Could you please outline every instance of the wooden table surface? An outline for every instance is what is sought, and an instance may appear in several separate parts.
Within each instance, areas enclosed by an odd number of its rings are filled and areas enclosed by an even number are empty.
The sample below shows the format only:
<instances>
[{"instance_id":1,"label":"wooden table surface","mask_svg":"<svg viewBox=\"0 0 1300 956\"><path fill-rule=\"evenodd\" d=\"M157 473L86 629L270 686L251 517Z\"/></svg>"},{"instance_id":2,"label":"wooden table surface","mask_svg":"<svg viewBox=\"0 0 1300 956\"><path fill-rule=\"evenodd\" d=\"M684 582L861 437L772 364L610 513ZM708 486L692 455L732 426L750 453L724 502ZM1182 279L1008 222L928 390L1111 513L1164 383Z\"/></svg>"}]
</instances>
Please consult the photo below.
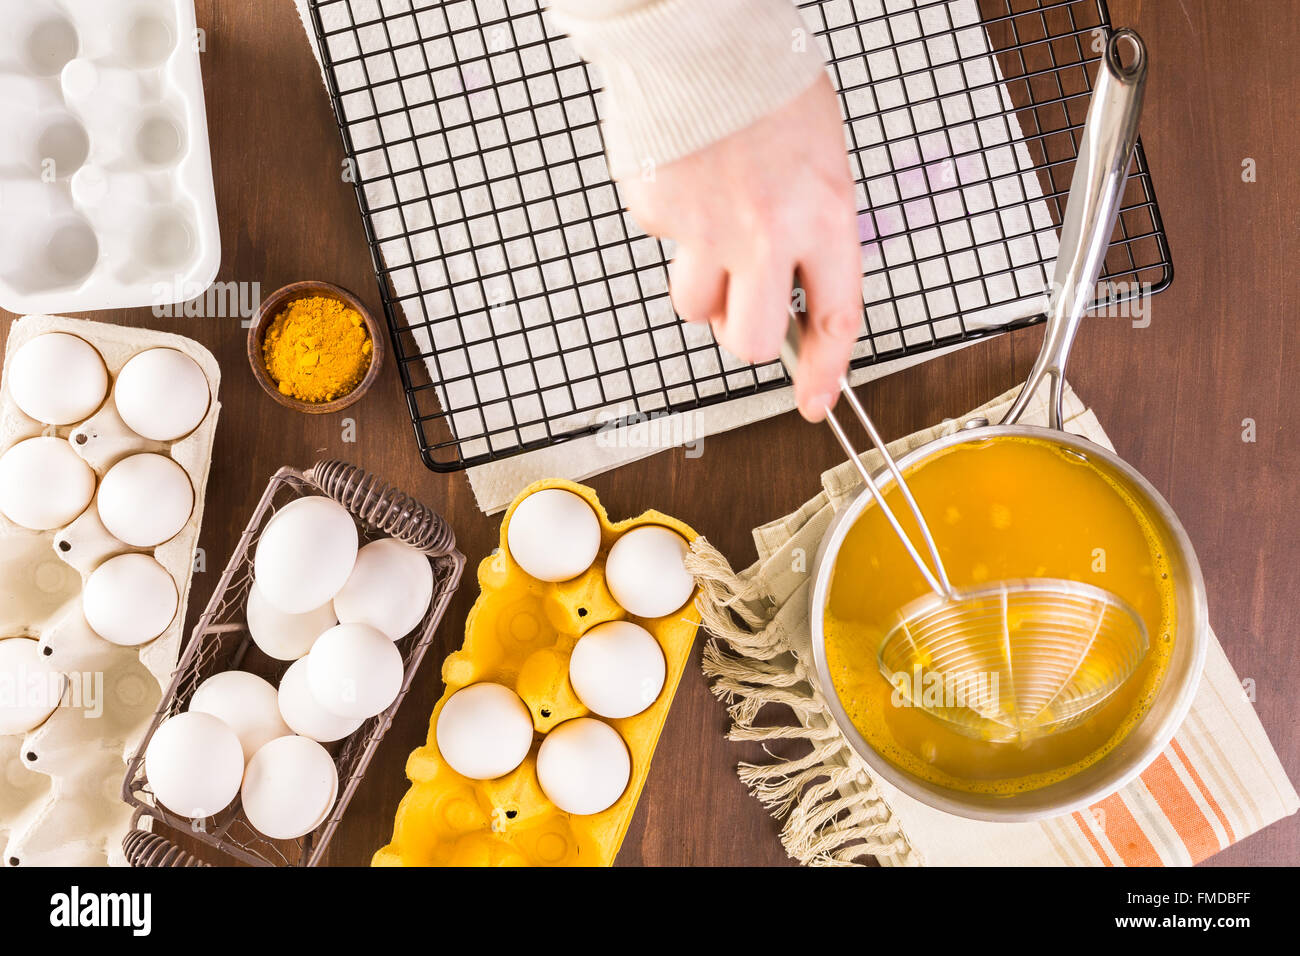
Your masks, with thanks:
<instances>
[{"instance_id":1,"label":"wooden table surface","mask_svg":"<svg viewBox=\"0 0 1300 956\"><path fill-rule=\"evenodd\" d=\"M1202 561L1213 625L1239 675L1255 682L1258 713L1293 780L1300 778L1297 702L1300 579L1295 572L1300 512L1294 505L1300 448L1286 417L1296 411L1300 242L1296 197L1300 194L1300 125L1293 120L1300 93L1300 23L1285 1L1253 3L1111 0L1112 22L1137 28L1149 44L1152 63L1142 131L1176 266L1174 285L1153 299L1148 329L1118 319L1088 322L1076 347L1071 384L1095 410L1118 450L1164 493L1183 520ZM378 311L380 302L352 188L341 179L343 153L316 65L290 0L260 3L197 0L208 46L202 60L223 250L219 280L260 283L264 295L291 281L319 277L352 289ZM436 476L420 464L394 363L362 402L341 415L309 417L282 410L257 388L245 359L245 331L237 318L157 318L144 309L95 314L100 320L153 327L191 336L212 349L223 367L222 405L202 536L209 569L194 579L187 627L193 625L268 478L278 466L337 456L355 461L439 508L455 528L471 569L411 691L332 843L329 863L362 865L390 836L394 810L406 787L404 759L425 737L428 713L441 692L438 662L461 642L461 623L475 595L472 568L495 544L498 521L479 513L464 475ZM590 481L614 517L653 507L677 515L707 536L739 569L755 557L749 528L792 509L817 492L819 473L842 459L830 433L787 415L704 441L702 457L689 459L678 449ZM682 682L619 862L625 864L771 865L788 862L772 819L738 782L733 766L758 750L724 740L726 716L693 663ZM864 387L860 396L888 439L979 405L1024 379L1042 334L1034 328L1000 337ZM1300 860L1300 819L1292 817L1214 857L1217 864L1292 864ZM340 419L356 419L356 443L345 443ZM1257 182L1242 182L1242 161L1255 160ZM1257 441L1241 441L1245 418L1256 422Z\"/></svg>"}]
</instances>

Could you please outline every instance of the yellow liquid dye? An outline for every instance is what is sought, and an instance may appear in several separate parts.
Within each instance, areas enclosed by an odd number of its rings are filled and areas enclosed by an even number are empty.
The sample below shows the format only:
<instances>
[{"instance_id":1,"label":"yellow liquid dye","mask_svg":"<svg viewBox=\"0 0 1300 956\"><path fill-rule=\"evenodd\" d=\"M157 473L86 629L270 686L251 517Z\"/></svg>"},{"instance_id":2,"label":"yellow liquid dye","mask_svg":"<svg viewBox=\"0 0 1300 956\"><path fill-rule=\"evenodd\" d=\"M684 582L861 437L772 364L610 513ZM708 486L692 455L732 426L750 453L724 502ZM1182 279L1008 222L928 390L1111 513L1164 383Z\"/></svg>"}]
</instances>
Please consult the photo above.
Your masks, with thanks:
<instances>
[{"instance_id":1,"label":"yellow liquid dye","mask_svg":"<svg viewBox=\"0 0 1300 956\"><path fill-rule=\"evenodd\" d=\"M1167 561L1169 548L1126 487L1104 464L1086 462L1043 440L1008 436L948 448L907 471L907 481L929 525L951 581L959 589L1019 578L1046 577L1088 582L1124 599L1145 622L1151 646L1146 656L1126 682L1080 725L1032 741L999 743L965 736L917 706L906 706L877 667L877 649L905 603L931 592L877 506L868 506L848 532L835 563L824 620L829 671L850 720L872 747L895 766L934 784L973 793L1012 794L1040 788L1079 772L1116 747L1147 711L1168 666L1175 634L1175 592ZM898 491L891 488L886 500L909 532L916 528Z\"/></svg>"}]
</instances>

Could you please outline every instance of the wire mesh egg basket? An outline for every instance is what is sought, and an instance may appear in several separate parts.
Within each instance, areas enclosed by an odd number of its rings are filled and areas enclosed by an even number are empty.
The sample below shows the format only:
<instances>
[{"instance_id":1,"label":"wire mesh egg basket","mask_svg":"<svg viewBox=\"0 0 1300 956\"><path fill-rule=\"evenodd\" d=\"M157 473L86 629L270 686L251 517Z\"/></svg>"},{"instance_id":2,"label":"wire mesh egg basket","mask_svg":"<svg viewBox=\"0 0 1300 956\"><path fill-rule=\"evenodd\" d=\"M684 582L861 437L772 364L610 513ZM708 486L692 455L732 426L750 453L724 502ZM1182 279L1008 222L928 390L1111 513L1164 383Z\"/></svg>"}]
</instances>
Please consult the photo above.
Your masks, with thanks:
<instances>
[{"instance_id":1,"label":"wire mesh egg basket","mask_svg":"<svg viewBox=\"0 0 1300 956\"><path fill-rule=\"evenodd\" d=\"M186 648L160 706L128 766L121 795L135 809L132 828L123 841L123 853L133 866L203 866L209 855L225 862L258 866L313 866L319 864L373 755L407 693L461 577L465 564L450 527L437 512L354 465L339 461L323 461L304 472L282 467L270 480ZM193 820L171 812L155 800L145 774L144 755L155 731L169 718L186 710L197 687L213 674L236 669L251 672L276 685L292 662L273 660L253 644L244 612L252 582L257 541L273 515L292 501L312 495L326 495L341 504L354 516L362 544L387 537L397 538L427 555L434 572L434 591L430 606L418 627L396 643L403 654L404 678L399 694L389 707L343 740L327 745L339 773L339 796L329 816L316 829L296 840L273 840L257 832L246 819L239 798L215 817ZM217 852L200 856L152 829L154 820Z\"/></svg>"}]
</instances>

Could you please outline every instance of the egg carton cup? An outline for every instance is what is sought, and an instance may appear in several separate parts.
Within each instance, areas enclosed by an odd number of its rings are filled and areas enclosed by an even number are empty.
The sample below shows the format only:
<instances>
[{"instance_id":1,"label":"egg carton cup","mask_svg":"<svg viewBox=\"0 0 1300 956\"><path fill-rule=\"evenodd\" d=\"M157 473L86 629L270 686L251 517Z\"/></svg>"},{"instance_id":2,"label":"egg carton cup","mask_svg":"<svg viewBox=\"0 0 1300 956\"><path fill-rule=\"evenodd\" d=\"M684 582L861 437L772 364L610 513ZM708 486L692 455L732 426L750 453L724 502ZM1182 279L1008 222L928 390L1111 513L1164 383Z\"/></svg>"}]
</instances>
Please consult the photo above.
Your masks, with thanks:
<instances>
[{"instance_id":1,"label":"egg carton cup","mask_svg":"<svg viewBox=\"0 0 1300 956\"><path fill-rule=\"evenodd\" d=\"M407 773L411 785L396 811L392 841L374 855L372 866L481 865L608 866L614 862L648 776L654 752L702 620L693 596L679 611L654 620L633 616L616 603L605 582L604 567L610 547L626 532L642 526L664 526L692 542L697 532L677 519L653 510L619 522L612 521L591 488L566 480L548 479L531 484L517 496L502 520L499 548L478 565L478 579L481 591L466 620L464 644L445 659L442 671L445 689L430 718L427 742L408 756ZM629 783L618 800L604 811L584 816L564 812L548 800L539 784L536 771L537 752L546 734L568 719L596 716L578 699L568 679L569 658L579 638L597 625L614 620L629 620L648 630L663 651L666 666L664 684L656 700L642 712L622 719L597 718L614 728L626 744L631 762ZM515 690L533 718L534 739L528 755L518 768L494 780L471 780L451 769L438 750L436 732L439 715L450 697L466 686L481 682L496 682ZM596 512L602 533L598 558L587 571L570 581L547 583L531 577L510 557L506 535L518 503L539 490L564 489L582 497Z\"/></svg>"},{"instance_id":2,"label":"egg carton cup","mask_svg":"<svg viewBox=\"0 0 1300 956\"><path fill-rule=\"evenodd\" d=\"M304 472L286 466L275 473L258 504L205 611L197 623L174 676L121 783L122 797L135 808L133 827L123 841L128 860L136 866L204 866L214 854L218 863L263 866L315 866L320 862L375 751L391 725L461 579L465 563L450 526L435 511L355 466L341 461L323 461ZM258 540L273 515L291 501L321 494L339 502L353 515L363 544L386 537L397 538L428 556L434 573L434 591L429 610L419 625L397 643L404 661L404 677L400 692L390 706L340 742L324 744L334 758L340 783L339 797L328 818L309 834L292 841L274 841L255 830L244 815L239 798L214 817L195 820L173 813L155 800L145 775L144 756L151 737L165 720L185 711L198 685L215 674L236 669L252 672L276 685L292 662L273 660L256 647L248 630L245 609L254 574L254 557ZM199 855L153 828L157 821L217 853Z\"/></svg>"},{"instance_id":3,"label":"egg carton cup","mask_svg":"<svg viewBox=\"0 0 1300 956\"><path fill-rule=\"evenodd\" d=\"M0 37L0 257L0 305L13 312L79 311L170 304L199 296L215 279L220 260L220 243L193 0L0 0L5 29Z\"/></svg>"},{"instance_id":4,"label":"egg carton cup","mask_svg":"<svg viewBox=\"0 0 1300 956\"><path fill-rule=\"evenodd\" d=\"M42 725L25 735L0 735L0 759L5 785L0 787L0 841L4 865L125 865L120 843L130 824L131 810L120 798L121 776L171 678L180 645L218 417L220 370L210 351L180 335L47 315L29 315L15 321L10 329L0 390L0 455L19 441L48 434L66 439L99 478L118 460L141 451L170 455L188 474L194 491L194 510L177 536L154 549L133 548L112 537L99 520L95 501L71 525L41 533L19 527L0 514L0 637L34 637L44 658L63 675L78 675L82 685L102 674L102 714L96 718L78 704L71 681L60 706ZM9 360L25 342L48 332L67 332L88 342L103 356L112 384L130 357L159 346L178 350L196 361L207 378L211 400L207 413L194 432L172 443L149 441L130 431L118 415L111 394L88 420L67 426L47 426L28 417L18 407L8 389ZM175 580L179 599L177 613L167 630L152 642L136 647L116 646L94 634L84 620L80 595L90 573L108 558L127 552L152 554Z\"/></svg>"}]
</instances>

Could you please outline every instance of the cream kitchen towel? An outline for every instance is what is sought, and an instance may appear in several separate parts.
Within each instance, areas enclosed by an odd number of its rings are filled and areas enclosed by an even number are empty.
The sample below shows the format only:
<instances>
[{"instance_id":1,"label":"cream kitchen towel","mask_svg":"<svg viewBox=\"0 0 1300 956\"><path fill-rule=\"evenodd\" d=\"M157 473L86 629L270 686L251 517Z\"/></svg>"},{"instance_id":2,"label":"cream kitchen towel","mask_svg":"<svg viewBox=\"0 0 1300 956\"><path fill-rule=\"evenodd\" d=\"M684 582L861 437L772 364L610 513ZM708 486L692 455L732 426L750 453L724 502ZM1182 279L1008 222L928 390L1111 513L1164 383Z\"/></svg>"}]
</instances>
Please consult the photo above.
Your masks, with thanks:
<instances>
[{"instance_id":1,"label":"cream kitchen towel","mask_svg":"<svg viewBox=\"0 0 1300 956\"><path fill-rule=\"evenodd\" d=\"M509 153L530 150L548 121L513 77L498 76L492 63L518 43L524 77L545 86L551 72L577 62L568 40L541 25L538 0L503 5L497 0L447 5L428 0L319 0L317 7L332 55L340 112L358 155L357 177L374 212L369 219L396 294L437 325L410 330L428 363L449 426L466 456L487 451L493 439L472 437L496 430L513 444L517 420L523 440L545 438L538 405L574 410L550 421L552 431L595 426L640 414L646 420L469 469L468 476L482 511L502 511L522 487L543 476L582 479L679 445L793 409L788 387L669 416L657 411L658 391L634 404L626 398L636 380L660 381L674 395L718 393L723 373L749 376L744 366L712 349L708 326L677 324L668 305L666 269L638 268L638 294L649 297L646 328L636 326L635 309L595 306L560 324L564 358L533 359L529 343L535 334L549 340L549 317L510 302L511 293L536 286L536 263L513 264L488 214L475 220L483 235L460 235L458 222L443 229L438 218L445 205L457 221L455 165L478 155L492 181L508 193L522 181ZM798 5L831 66L854 137L865 276L866 323L881 351L930 336L923 323L930 314L937 337L980 326L1001 325L1043 311L1047 273L1036 263L1055 256L1057 237L1031 155L1011 104L974 0L939 3L910 0L806 0ZM569 183L556 206L559 222L581 229L564 206L576 202L578 215L618 207L600 164L554 162L547 169L553 184ZM460 160L446 153L411 170L411 142L440 129L451 111L469 111L477 140ZM592 251L550 227L533 236L549 269L597 288ZM865 367L852 377L856 385L943 354L935 351ZM473 288L479 275L493 309L459 309L444 287ZM638 265L657 260L659 250L623 216ZM566 115L588 109L586 87L564 91ZM307 0L294 0L318 60L320 56ZM618 234L595 239L610 256L625 254ZM569 136L585 142L595 127L578 125ZM771 365L757 373L761 381L781 376ZM510 149L481 146L504 135ZM564 68L565 83L582 72ZM394 181L403 205L393 202Z\"/></svg>"},{"instance_id":2,"label":"cream kitchen towel","mask_svg":"<svg viewBox=\"0 0 1300 956\"><path fill-rule=\"evenodd\" d=\"M884 865L1071 865L1128 866L1192 864L1290 814L1300 802L1216 636L1211 639L1202 682L1185 723L1166 750L1132 783L1087 810L1032 823L985 823L934 811L873 776L836 728L817 685L810 644L807 572L795 554L814 555L836 508L855 497L862 485L855 469L848 461L822 475L823 491L792 514L754 530L759 561L736 576L719 554L703 544L691 555L692 568L706 582L702 608L711 638L704 651L704 669L717 695L729 704L732 740L806 740L810 749L804 757L740 764L739 773L756 797L786 821L780 836L791 856L807 864L850 864L875 855ZM1069 390L1066 397L1066 428L1110 449L1110 442L1092 412ZM896 456L960 427L959 420L916 433L889 445ZM1013 390L968 415L998 421L1016 395ZM1023 420L1028 424L1046 424L1046 406L1041 392ZM873 450L863 458L872 470L884 464Z\"/></svg>"}]
</instances>

